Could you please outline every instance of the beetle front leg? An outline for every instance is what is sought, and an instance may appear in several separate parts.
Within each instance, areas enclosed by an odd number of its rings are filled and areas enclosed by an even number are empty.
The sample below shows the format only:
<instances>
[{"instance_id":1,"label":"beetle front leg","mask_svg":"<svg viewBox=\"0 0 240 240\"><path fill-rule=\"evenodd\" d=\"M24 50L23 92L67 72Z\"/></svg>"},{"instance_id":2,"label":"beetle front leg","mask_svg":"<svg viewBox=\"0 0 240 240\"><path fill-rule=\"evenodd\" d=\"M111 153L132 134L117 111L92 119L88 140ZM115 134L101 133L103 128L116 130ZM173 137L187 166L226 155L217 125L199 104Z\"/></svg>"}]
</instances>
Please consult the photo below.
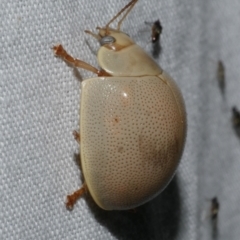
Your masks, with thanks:
<instances>
[{"instance_id":1,"label":"beetle front leg","mask_svg":"<svg viewBox=\"0 0 240 240\"><path fill-rule=\"evenodd\" d=\"M57 45L52 48L54 51L55 55L61 58L65 61L74 66L75 67L83 68L84 69L92 72L98 75L99 76L111 76L104 71L103 70L99 70L91 65L81 60L77 59L73 57L69 54L67 52L60 43L59 45Z\"/></svg>"},{"instance_id":2,"label":"beetle front leg","mask_svg":"<svg viewBox=\"0 0 240 240\"><path fill-rule=\"evenodd\" d=\"M87 185L84 183L81 188L80 188L74 192L70 195L67 196L66 205L67 209L72 210L74 205L75 205L76 201L81 197L82 197L83 194L87 192Z\"/></svg>"}]
</instances>

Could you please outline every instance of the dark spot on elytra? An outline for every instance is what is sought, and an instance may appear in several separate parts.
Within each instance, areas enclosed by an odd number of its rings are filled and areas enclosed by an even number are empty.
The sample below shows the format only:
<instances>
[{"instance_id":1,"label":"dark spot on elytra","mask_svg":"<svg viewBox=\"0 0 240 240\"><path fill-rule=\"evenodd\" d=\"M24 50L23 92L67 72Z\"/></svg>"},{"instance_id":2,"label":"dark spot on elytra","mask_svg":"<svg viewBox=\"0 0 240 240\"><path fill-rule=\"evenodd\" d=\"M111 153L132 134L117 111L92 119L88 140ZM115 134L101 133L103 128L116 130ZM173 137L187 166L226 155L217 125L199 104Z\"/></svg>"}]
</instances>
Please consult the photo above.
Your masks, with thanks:
<instances>
[{"instance_id":1,"label":"dark spot on elytra","mask_svg":"<svg viewBox=\"0 0 240 240\"><path fill-rule=\"evenodd\" d=\"M118 149L119 150L117 151L121 153L123 151L123 147L119 147Z\"/></svg>"},{"instance_id":2,"label":"dark spot on elytra","mask_svg":"<svg viewBox=\"0 0 240 240\"><path fill-rule=\"evenodd\" d=\"M150 166L156 167L160 165L162 165L162 161L160 161L166 157L166 153L162 151L158 150L157 150L156 146L153 141L151 141L147 140L147 138L141 135L139 135L138 142L139 146L139 150L142 156L143 161L144 159L144 163L146 166L146 162L145 161L147 161L147 164L152 165Z\"/></svg>"},{"instance_id":3,"label":"dark spot on elytra","mask_svg":"<svg viewBox=\"0 0 240 240\"><path fill-rule=\"evenodd\" d=\"M118 116L116 116L116 118L115 116L113 120L114 122L115 123L119 123L119 121L120 121Z\"/></svg>"}]
</instances>

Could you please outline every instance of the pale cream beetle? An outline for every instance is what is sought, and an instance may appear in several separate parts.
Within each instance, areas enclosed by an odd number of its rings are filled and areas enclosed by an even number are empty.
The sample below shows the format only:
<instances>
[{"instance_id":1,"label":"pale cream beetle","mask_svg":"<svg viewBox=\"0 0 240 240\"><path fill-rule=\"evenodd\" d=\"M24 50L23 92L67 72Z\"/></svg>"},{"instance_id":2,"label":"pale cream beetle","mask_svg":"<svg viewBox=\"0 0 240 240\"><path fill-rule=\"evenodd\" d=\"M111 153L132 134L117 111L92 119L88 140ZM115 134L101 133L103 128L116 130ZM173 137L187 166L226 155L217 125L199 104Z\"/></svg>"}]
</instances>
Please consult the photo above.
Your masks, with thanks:
<instances>
[{"instance_id":1,"label":"pale cream beetle","mask_svg":"<svg viewBox=\"0 0 240 240\"><path fill-rule=\"evenodd\" d=\"M103 28L98 27L98 34L86 31L99 40L101 46L98 52L97 57L100 70L80 60L72 58L60 45L53 47L55 54L73 65L95 73L99 77L83 80L82 85L80 120L80 135L74 131L75 138L80 142L81 164L85 182L81 188L67 197L67 207L71 209L76 201L85 191L89 192L99 207L108 210L120 210L131 209L143 204L158 195L166 186L172 178L180 160L184 147L186 132L186 116L184 103L181 93L172 78L157 65L153 59L126 34L119 30L122 22L138 0L132 0ZM126 12L119 22L117 29L113 29L108 26L123 12Z\"/></svg>"}]
</instances>

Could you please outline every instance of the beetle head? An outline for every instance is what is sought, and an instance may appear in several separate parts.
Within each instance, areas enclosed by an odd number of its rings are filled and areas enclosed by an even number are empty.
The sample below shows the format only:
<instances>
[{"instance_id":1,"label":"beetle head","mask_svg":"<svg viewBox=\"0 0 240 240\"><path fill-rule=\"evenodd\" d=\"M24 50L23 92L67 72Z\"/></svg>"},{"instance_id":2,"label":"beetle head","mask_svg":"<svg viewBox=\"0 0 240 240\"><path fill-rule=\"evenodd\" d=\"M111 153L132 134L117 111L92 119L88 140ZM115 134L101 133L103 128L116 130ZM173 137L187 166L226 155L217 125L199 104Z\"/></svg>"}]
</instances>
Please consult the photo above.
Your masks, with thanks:
<instances>
[{"instance_id":1,"label":"beetle head","mask_svg":"<svg viewBox=\"0 0 240 240\"><path fill-rule=\"evenodd\" d=\"M98 63L102 70L108 74L108 76L134 76L153 75L155 76L162 73L162 69L138 46L135 43L128 35L120 30L121 24L122 22L136 3L139 0L132 0L116 15L109 21L105 27L97 27L98 34L93 33L87 30L85 32L91 35L97 39L100 43L101 47L98 51L97 56ZM123 12L125 12L123 16L119 21L116 29L109 27L112 22Z\"/></svg>"},{"instance_id":2,"label":"beetle head","mask_svg":"<svg viewBox=\"0 0 240 240\"><path fill-rule=\"evenodd\" d=\"M118 51L133 44L135 44L134 43L128 35L121 31L120 30L121 25L123 21L134 6L138 0L132 0L124 7L107 23L105 27L97 27L98 33L99 34L95 34L87 30L85 32L91 35L97 39L99 40L101 46L107 47L109 49L116 51ZM112 22L114 22L124 11L125 13L119 21L116 29L114 29L109 27Z\"/></svg>"},{"instance_id":3,"label":"beetle head","mask_svg":"<svg viewBox=\"0 0 240 240\"><path fill-rule=\"evenodd\" d=\"M97 28L99 32L98 34L99 38L100 45L114 51L118 51L135 43L127 34L119 30L114 29L107 27L109 28Z\"/></svg>"}]
</instances>

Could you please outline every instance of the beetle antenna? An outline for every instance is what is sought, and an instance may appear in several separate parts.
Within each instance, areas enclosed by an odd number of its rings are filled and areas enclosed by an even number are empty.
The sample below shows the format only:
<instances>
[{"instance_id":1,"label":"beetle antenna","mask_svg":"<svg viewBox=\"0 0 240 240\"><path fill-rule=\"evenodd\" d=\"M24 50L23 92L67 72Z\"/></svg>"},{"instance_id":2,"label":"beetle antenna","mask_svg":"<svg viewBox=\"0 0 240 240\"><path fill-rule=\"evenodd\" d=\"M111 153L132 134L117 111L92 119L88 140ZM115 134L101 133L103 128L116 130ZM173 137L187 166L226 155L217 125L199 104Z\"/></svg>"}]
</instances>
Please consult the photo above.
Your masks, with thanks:
<instances>
[{"instance_id":1,"label":"beetle antenna","mask_svg":"<svg viewBox=\"0 0 240 240\"><path fill-rule=\"evenodd\" d=\"M101 40L101 37L99 35L92 32L88 30L83 31L88 34L89 34L95 38L99 41Z\"/></svg>"},{"instance_id":2,"label":"beetle antenna","mask_svg":"<svg viewBox=\"0 0 240 240\"><path fill-rule=\"evenodd\" d=\"M118 30L120 30L120 25L121 27L122 22L126 17L131 10L134 6L138 0L133 0L131 1L116 14L118 15L116 15L107 23L106 28L107 30L109 26L118 16L119 16L127 9L128 9L124 15L123 16L118 23L117 31Z\"/></svg>"}]
</instances>

